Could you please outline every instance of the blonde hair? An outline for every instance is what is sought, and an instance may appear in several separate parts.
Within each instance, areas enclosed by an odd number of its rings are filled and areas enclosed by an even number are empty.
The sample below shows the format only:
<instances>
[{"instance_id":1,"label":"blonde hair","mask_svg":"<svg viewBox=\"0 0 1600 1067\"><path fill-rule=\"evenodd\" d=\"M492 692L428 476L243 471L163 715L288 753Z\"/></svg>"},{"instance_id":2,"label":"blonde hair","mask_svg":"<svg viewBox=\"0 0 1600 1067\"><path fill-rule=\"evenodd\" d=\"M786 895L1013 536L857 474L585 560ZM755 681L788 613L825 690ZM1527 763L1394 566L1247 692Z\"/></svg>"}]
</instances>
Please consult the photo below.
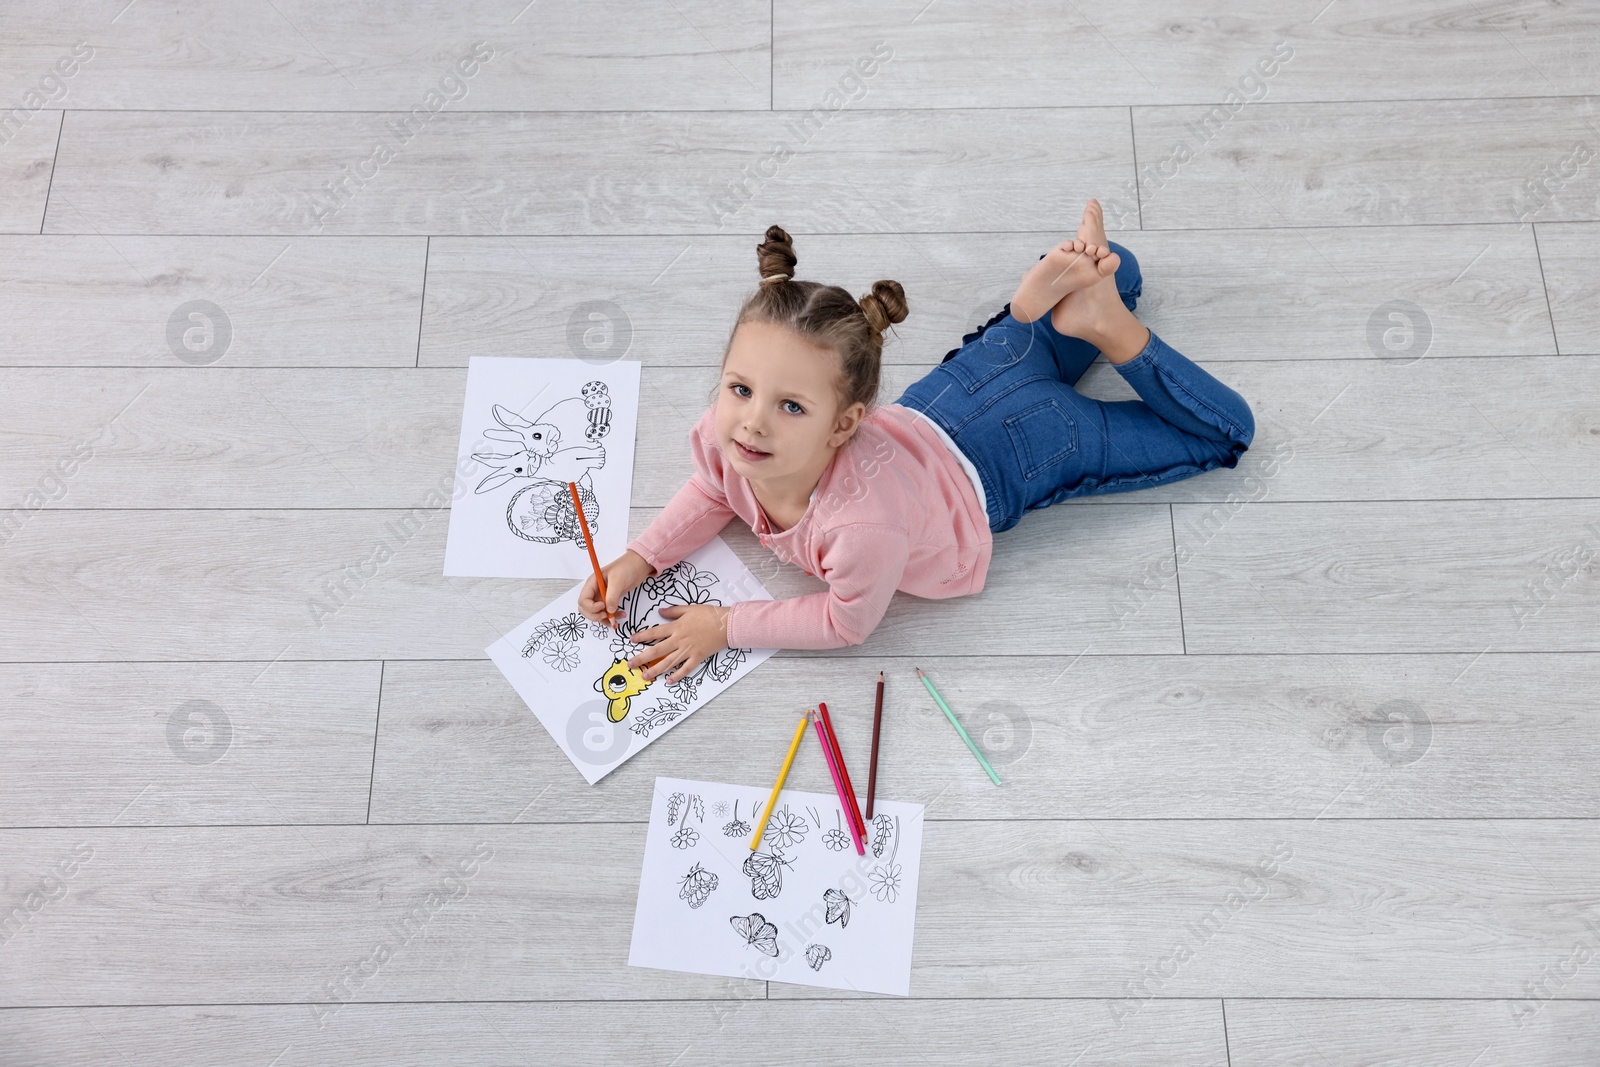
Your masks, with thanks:
<instances>
[{"instance_id":1,"label":"blonde hair","mask_svg":"<svg viewBox=\"0 0 1600 1067\"><path fill-rule=\"evenodd\" d=\"M904 290L896 280L878 280L859 301L842 287L793 279L796 260L791 235L775 224L767 229L764 240L757 248L761 282L742 304L729 338L729 348L738 326L749 321L784 326L811 343L837 351L841 357L842 371L839 392L843 408L858 402L870 407L876 399L880 381L883 333L893 324L903 321L908 313Z\"/></svg>"}]
</instances>

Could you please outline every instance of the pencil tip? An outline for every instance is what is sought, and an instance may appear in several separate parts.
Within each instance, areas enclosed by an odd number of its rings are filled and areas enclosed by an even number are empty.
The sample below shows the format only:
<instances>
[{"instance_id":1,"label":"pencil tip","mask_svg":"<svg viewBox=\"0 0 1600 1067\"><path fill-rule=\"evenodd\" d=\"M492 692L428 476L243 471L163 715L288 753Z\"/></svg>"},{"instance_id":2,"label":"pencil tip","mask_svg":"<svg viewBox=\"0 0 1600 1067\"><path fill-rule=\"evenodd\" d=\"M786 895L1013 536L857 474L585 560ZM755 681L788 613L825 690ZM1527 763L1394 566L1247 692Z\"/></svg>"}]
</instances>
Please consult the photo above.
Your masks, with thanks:
<instances>
[{"instance_id":1,"label":"pencil tip","mask_svg":"<svg viewBox=\"0 0 1600 1067\"><path fill-rule=\"evenodd\" d=\"M917 674L920 678L925 676L923 672L920 667L915 669Z\"/></svg>"},{"instance_id":2,"label":"pencil tip","mask_svg":"<svg viewBox=\"0 0 1600 1067\"><path fill-rule=\"evenodd\" d=\"M884 672L880 670L879 676L879 680L881 683L884 679Z\"/></svg>"}]
</instances>

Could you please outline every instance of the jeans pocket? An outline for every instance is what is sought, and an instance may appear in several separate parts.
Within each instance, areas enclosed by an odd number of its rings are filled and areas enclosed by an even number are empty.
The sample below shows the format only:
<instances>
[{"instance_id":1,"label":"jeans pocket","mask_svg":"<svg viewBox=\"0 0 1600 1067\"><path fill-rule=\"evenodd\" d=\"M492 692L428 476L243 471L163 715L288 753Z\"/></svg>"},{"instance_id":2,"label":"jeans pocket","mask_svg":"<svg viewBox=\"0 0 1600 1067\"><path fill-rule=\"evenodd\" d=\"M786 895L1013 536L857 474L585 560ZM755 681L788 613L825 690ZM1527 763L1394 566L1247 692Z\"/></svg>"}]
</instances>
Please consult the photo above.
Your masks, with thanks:
<instances>
[{"instance_id":1,"label":"jeans pocket","mask_svg":"<svg viewBox=\"0 0 1600 1067\"><path fill-rule=\"evenodd\" d=\"M1077 423L1056 398L1051 397L1006 418L1004 423L1025 481L1031 480L1052 468L1077 451Z\"/></svg>"},{"instance_id":2,"label":"jeans pocket","mask_svg":"<svg viewBox=\"0 0 1600 1067\"><path fill-rule=\"evenodd\" d=\"M1003 326L993 325L986 328L978 338L964 346L955 357L941 364L957 381L969 395L973 395L999 375L1018 366L1027 355L1027 350L1018 352L1011 330Z\"/></svg>"}]
</instances>

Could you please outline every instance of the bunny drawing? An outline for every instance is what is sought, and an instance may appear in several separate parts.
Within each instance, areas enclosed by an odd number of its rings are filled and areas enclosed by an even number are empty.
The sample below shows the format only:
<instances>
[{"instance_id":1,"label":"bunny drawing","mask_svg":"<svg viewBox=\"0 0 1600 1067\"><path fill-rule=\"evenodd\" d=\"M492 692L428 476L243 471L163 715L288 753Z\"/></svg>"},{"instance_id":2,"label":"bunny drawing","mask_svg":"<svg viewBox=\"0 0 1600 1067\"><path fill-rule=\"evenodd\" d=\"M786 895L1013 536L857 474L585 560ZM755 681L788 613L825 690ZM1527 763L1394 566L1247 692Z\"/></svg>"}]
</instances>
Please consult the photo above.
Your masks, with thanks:
<instances>
[{"instance_id":1,"label":"bunny drawing","mask_svg":"<svg viewBox=\"0 0 1600 1067\"><path fill-rule=\"evenodd\" d=\"M579 481L592 469L603 467L605 460L605 446L580 437L580 443L565 448L561 447L564 436L560 427L551 417L567 405L583 405L581 400L569 399L561 402L532 422L499 405L493 405L493 415L502 428L485 430L484 437L520 445L520 450L502 453L496 452L474 453L473 460L497 468L478 484L476 491L481 495L517 478L552 480L564 483Z\"/></svg>"},{"instance_id":2,"label":"bunny drawing","mask_svg":"<svg viewBox=\"0 0 1600 1067\"><path fill-rule=\"evenodd\" d=\"M589 473L604 466L606 453L600 441L609 431L611 414L609 391L603 382L591 381L582 387L581 396L561 400L531 421L496 403L491 410L498 427L486 430L483 437L512 446L511 450L474 453L472 459L494 469L479 482L474 493L485 494L512 482L527 482L512 494L505 513L510 532L523 539L544 543L572 541L582 547L585 541L566 483L576 483L590 527L598 528L599 507Z\"/></svg>"}]
</instances>

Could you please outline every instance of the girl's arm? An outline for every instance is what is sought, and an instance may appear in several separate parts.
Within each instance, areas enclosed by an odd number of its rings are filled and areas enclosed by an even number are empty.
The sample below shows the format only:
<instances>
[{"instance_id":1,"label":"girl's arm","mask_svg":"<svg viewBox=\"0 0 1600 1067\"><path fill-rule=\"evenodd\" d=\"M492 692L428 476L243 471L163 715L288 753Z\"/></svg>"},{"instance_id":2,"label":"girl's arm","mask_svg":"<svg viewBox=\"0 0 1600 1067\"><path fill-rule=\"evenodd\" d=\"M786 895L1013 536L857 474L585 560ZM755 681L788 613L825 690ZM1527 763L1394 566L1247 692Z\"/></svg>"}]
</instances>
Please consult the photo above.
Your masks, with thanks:
<instances>
[{"instance_id":1,"label":"girl's arm","mask_svg":"<svg viewBox=\"0 0 1600 1067\"><path fill-rule=\"evenodd\" d=\"M604 567L607 597L602 602L594 575L587 576L579 594L579 610L595 622L608 622L625 594L649 577L671 566L705 543L725 526L734 513L719 495L707 489L696 476L690 479L638 537L626 545L624 554Z\"/></svg>"},{"instance_id":2,"label":"girl's arm","mask_svg":"<svg viewBox=\"0 0 1600 1067\"><path fill-rule=\"evenodd\" d=\"M909 560L909 534L896 526L860 523L831 530L819 564L819 572L830 585L829 591L777 601L743 601L728 607L703 604L662 611L671 621L638 631L634 638L653 647L628 660L649 679L665 674L671 683L682 679L704 660L724 647L822 649L862 643L882 619Z\"/></svg>"},{"instance_id":3,"label":"girl's arm","mask_svg":"<svg viewBox=\"0 0 1600 1067\"><path fill-rule=\"evenodd\" d=\"M731 605L726 621L727 644L732 647L828 649L863 643L881 621L903 576L910 552L909 534L902 528L889 525L860 523L829 530L829 542L823 551L819 574L831 587L825 592L774 601L747 601Z\"/></svg>"},{"instance_id":4,"label":"girl's arm","mask_svg":"<svg viewBox=\"0 0 1600 1067\"><path fill-rule=\"evenodd\" d=\"M689 480L639 536L625 547L638 554L658 573L680 561L691 552L710 541L735 515L726 498L696 475Z\"/></svg>"}]
</instances>

